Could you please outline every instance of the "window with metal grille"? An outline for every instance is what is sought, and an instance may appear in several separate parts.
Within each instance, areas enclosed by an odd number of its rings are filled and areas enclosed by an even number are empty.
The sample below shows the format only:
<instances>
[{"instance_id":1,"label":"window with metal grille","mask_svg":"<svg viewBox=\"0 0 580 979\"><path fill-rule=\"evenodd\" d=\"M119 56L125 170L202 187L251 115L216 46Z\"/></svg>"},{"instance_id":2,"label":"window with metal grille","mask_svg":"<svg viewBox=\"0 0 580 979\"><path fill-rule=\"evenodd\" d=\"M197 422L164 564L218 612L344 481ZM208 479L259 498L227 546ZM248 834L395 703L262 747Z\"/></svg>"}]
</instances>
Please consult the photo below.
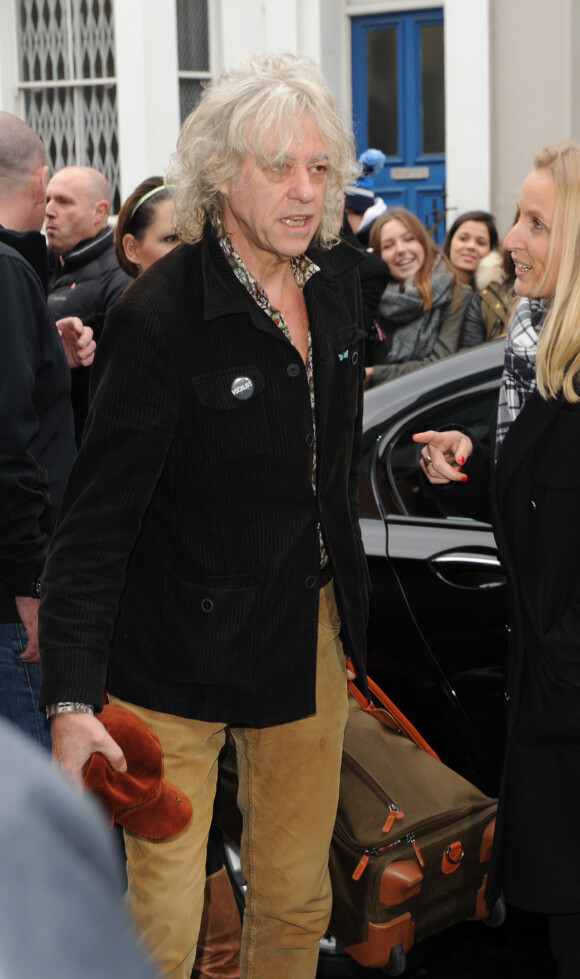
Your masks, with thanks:
<instances>
[{"instance_id":1,"label":"window with metal grille","mask_svg":"<svg viewBox=\"0 0 580 979\"><path fill-rule=\"evenodd\" d=\"M211 78L209 59L209 41L208 4L207 0L176 0L179 92L180 100L180 117L182 122L196 105L201 95L203 81Z\"/></svg>"},{"instance_id":2,"label":"window with metal grille","mask_svg":"<svg viewBox=\"0 0 580 979\"><path fill-rule=\"evenodd\" d=\"M65 166L77 164L93 166L106 175L113 189L112 212L118 212L120 203L114 33L113 26L113 0L18 0L19 87L24 96L26 122L39 134L45 144L51 173Z\"/></svg>"}]
</instances>

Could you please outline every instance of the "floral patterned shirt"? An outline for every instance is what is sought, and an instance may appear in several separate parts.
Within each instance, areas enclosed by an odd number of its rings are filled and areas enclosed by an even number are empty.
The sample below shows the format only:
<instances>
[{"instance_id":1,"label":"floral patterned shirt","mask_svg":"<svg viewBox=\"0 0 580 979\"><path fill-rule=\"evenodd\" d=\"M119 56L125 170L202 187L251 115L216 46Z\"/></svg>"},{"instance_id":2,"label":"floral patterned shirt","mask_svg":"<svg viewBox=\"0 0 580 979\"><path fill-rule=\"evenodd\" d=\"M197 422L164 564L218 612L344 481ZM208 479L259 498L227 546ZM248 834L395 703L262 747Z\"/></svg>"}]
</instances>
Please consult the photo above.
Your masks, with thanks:
<instances>
[{"instance_id":1,"label":"floral patterned shirt","mask_svg":"<svg viewBox=\"0 0 580 979\"><path fill-rule=\"evenodd\" d=\"M281 330L288 341L292 344L291 335L282 313L271 305L266 293L260 284L248 270L227 236L219 237L219 243L226 258L236 276L261 309L270 317L275 325ZM314 377L312 351L312 338L308 327L308 346L305 366L310 398L313 439L312 464L312 487L316 495L316 431ZM302 289L313 275L320 270L316 264L304 254L290 260L297 285ZM320 547L320 567L323 568L329 561L319 523L318 528Z\"/></svg>"}]
</instances>

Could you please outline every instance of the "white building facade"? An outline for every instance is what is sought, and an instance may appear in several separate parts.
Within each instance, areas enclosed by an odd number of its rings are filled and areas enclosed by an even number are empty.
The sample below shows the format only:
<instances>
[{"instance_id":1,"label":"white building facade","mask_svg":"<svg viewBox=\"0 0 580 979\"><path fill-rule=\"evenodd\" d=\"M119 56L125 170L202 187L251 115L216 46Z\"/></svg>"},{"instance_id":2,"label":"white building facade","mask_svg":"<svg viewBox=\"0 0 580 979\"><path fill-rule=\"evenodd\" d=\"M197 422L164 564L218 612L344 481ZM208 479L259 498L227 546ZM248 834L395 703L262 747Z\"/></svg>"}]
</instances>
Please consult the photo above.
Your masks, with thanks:
<instances>
[{"instance_id":1,"label":"white building facade","mask_svg":"<svg viewBox=\"0 0 580 979\"><path fill-rule=\"evenodd\" d=\"M573 0L451 0L66 0L0 0L0 108L25 118L43 137L53 169L74 162L91 164L106 172L114 187L116 207L144 177L165 171L183 118L194 103L201 85L250 49L286 49L316 60L344 109L355 121L355 128L388 144L392 200L414 183L425 188L420 208L446 210L449 222L461 211L482 207L496 214L501 233L509 227L521 181L532 165L534 151L549 142L580 137L580 60L580 3ZM413 134L417 135L410 157L404 148ZM429 183L438 172L438 190Z\"/></svg>"}]
</instances>

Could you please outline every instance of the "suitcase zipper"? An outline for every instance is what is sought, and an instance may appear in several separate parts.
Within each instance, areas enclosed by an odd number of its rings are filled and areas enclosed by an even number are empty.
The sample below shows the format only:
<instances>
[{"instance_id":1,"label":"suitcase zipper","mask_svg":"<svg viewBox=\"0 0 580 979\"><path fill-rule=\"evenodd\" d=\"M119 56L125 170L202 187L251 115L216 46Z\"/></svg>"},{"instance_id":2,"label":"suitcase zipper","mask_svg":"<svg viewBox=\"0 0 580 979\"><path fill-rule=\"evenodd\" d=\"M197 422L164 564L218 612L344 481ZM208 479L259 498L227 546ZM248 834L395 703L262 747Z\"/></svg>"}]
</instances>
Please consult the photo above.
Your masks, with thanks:
<instances>
[{"instance_id":1,"label":"suitcase zipper","mask_svg":"<svg viewBox=\"0 0 580 979\"><path fill-rule=\"evenodd\" d=\"M344 759L349 766L357 771L358 776L367 784L378 798L387 803L388 810L386 819L380 831L386 835L390 832L395 822L404 818L405 813L373 778L369 776L365 769L347 754L345 752Z\"/></svg>"},{"instance_id":2,"label":"suitcase zipper","mask_svg":"<svg viewBox=\"0 0 580 979\"><path fill-rule=\"evenodd\" d=\"M371 845L365 848L359 861L352 875L353 879L358 880L362 875L371 857L377 856L386 851L405 843L411 845L420 868L425 865L417 839L422 833L435 831L449 822L450 816L454 819L460 819L474 811L474 806L466 806L452 812L441 813L438 817L432 817L416 824L413 829L403 836L383 844ZM341 831L337 823L334 831L349 845L357 849L357 844Z\"/></svg>"},{"instance_id":3,"label":"suitcase zipper","mask_svg":"<svg viewBox=\"0 0 580 979\"><path fill-rule=\"evenodd\" d=\"M404 813L396 803L391 802L388 808L389 810L387 818L382 828L382 833L387 834L390 832L395 821L404 818Z\"/></svg>"},{"instance_id":4,"label":"suitcase zipper","mask_svg":"<svg viewBox=\"0 0 580 979\"><path fill-rule=\"evenodd\" d=\"M425 868L425 863L415 836L414 832L409 832L407 835L384 845L380 847L369 847L365 850L352 874L352 879L358 881L364 872L371 856L377 856L381 853L394 847L402 843L406 843L411 845L413 849L418 863L421 868Z\"/></svg>"},{"instance_id":5,"label":"suitcase zipper","mask_svg":"<svg viewBox=\"0 0 580 979\"><path fill-rule=\"evenodd\" d=\"M424 867L424 861L416 837L426 832L435 831L449 822L450 818L456 820L485 807L483 803L479 805L469 805L431 817L416 823L406 835L385 843L381 841L364 848L362 855L352 875L353 879L358 880L362 876L370 858L378 855L387 850L404 843L411 844L419 866ZM405 813L397 805L377 781L345 751L343 755L343 761L347 766L356 771L357 775L381 802L387 805L388 813L382 829L382 834L387 834L392 828L395 822L405 817ZM350 846L357 850L361 845L342 831L337 823L334 831Z\"/></svg>"},{"instance_id":6,"label":"suitcase zipper","mask_svg":"<svg viewBox=\"0 0 580 979\"><path fill-rule=\"evenodd\" d=\"M372 776L350 756L344 751L343 756L343 762L356 771L357 775L386 806L388 811L387 818L381 832L384 834L388 833L395 821L405 818L405 813L395 802ZM443 812L416 823L410 831L419 834L426 830L437 829L451 818L456 819L485 807L485 802L479 805L473 804L463 806L457 809ZM383 848L382 841L372 845L367 849L372 850L378 847L379 853ZM406 839L406 837L402 837L389 845L394 845ZM349 840L345 838L345 842L350 842L356 846L356 840Z\"/></svg>"},{"instance_id":7,"label":"suitcase zipper","mask_svg":"<svg viewBox=\"0 0 580 979\"><path fill-rule=\"evenodd\" d=\"M394 801L376 781L369 775L367 771L345 752L343 754L343 762L356 771L357 775L372 791L381 801L386 804L388 811L388 815L382 830L385 834L389 832L395 820L400 819L404 817L404 813Z\"/></svg>"},{"instance_id":8,"label":"suitcase zipper","mask_svg":"<svg viewBox=\"0 0 580 979\"><path fill-rule=\"evenodd\" d=\"M368 863L370 856L378 856L382 850L386 849L386 847L377 848L373 847L370 847L365 850L352 874L352 880L358 881L364 872Z\"/></svg>"}]
</instances>

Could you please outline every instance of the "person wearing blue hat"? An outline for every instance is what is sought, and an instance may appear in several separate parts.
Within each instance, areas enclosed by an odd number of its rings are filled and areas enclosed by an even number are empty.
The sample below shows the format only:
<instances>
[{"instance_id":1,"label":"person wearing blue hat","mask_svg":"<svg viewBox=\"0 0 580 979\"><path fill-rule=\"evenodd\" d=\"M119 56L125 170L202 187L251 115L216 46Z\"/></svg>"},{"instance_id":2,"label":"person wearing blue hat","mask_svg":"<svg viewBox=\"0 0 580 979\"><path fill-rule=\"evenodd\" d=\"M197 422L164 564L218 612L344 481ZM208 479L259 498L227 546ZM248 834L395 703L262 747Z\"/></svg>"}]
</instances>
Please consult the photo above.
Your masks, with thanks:
<instances>
[{"instance_id":1,"label":"person wearing blue hat","mask_svg":"<svg viewBox=\"0 0 580 979\"><path fill-rule=\"evenodd\" d=\"M368 248L368 236L374 220L387 209L383 197L376 197L374 187L375 177L383 168L386 162L386 156L378 149L369 148L359 156L358 161L362 168L362 173L359 178L347 187L345 198L345 211L352 230L364 247Z\"/></svg>"},{"instance_id":2,"label":"person wearing blue hat","mask_svg":"<svg viewBox=\"0 0 580 979\"><path fill-rule=\"evenodd\" d=\"M365 366L373 366L373 349L381 340L378 326L377 315L378 304L389 280L389 268L381 257L368 249L368 232L377 216L387 209L382 198L376 198L374 191L374 177L384 166L386 158L380 150L368 149L357 159L364 169L361 176L346 187L344 218L341 234L342 238L365 253L365 257L359 264L363 310L363 323L366 335ZM360 237L365 228L367 233Z\"/></svg>"}]
</instances>

